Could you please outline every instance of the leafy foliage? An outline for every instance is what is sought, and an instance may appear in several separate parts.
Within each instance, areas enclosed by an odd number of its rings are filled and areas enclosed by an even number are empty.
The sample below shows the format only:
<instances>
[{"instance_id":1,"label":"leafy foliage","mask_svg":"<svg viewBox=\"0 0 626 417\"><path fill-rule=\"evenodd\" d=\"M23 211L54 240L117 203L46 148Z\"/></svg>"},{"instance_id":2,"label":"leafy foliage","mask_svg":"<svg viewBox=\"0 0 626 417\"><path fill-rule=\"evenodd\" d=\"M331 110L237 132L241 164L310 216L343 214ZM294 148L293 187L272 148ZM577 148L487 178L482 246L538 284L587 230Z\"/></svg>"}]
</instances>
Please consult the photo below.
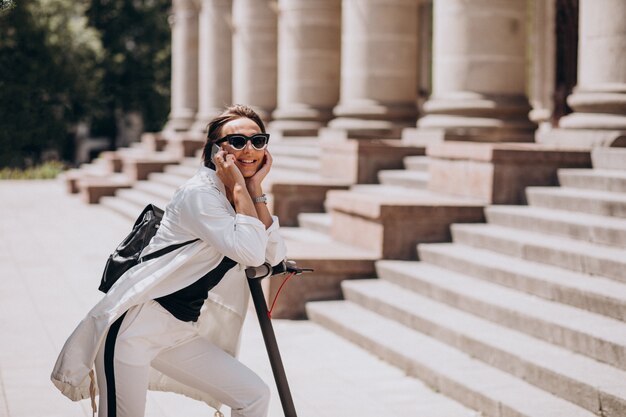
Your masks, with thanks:
<instances>
[{"instance_id":1,"label":"leafy foliage","mask_svg":"<svg viewBox=\"0 0 626 417\"><path fill-rule=\"evenodd\" d=\"M0 14L5 12L9 10L14 7L15 3L14 4L13 0L0 0Z\"/></svg>"},{"instance_id":2,"label":"leafy foliage","mask_svg":"<svg viewBox=\"0 0 626 417\"><path fill-rule=\"evenodd\" d=\"M50 161L34 167L22 169L16 168L6 168L0 169L0 180L21 180L25 179L29 180L34 179L53 179L64 170L64 166L61 162L55 161Z\"/></svg>"},{"instance_id":3,"label":"leafy foliage","mask_svg":"<svg viewBox=\"0 0 626 417\"><path fill-rule=\"evenodd\" d=\"M143 113L145 127L150 130L159 130L165 121L169 107L170 49L170 34L167 20L170 0L87 0L76 2L69 0L0 0L0 114L0 167L24 167L36 164L52 155L68 161L73 159L74 130L79 120L92 126L92 136L116 136L116 115L133 110Z\"/></svg>"},{"instance_id":4,"label":"leafy foliage","mask_svg":"<svg viewBox=\"0 0 626 417\"><path fill-rule=\"evenodd\" d=\"M161 129L169 109L170 58L170 31L167 19L171 1L155 0L92 0L86 14L91 25L102 34L102 43L104 52L102 64L106 69L103 79L104 98L109 108L119 109L124 112L138 110L142 112L146 129L152 131Z\"/></svg>"}]
</instances>

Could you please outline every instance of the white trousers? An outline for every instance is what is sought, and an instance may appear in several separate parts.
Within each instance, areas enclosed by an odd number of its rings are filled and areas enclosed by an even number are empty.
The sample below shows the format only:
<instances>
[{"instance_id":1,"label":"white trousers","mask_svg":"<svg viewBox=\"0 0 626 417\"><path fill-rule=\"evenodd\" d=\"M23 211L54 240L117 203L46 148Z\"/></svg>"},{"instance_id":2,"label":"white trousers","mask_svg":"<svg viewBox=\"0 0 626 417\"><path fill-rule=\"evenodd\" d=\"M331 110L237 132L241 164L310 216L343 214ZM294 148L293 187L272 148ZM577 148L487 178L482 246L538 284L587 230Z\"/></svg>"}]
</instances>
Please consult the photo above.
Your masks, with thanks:
<instances>
[{"instance_id":1,"label":"white trousers","mask_svg":"<svg viewBox=\"0 0 626 417\"><path fill-rule=\"evenodd\" d=\"M154 300L132 308L110 328L106 339L98 353L96 361L96 370L99 393L98 417L144 417L150 366L184 384L209 394L232 409L231 417L267 417L270 397L270 389L255 373L240 362L198 334L196 323L184 322L176 318Z\"/></svg>"}]
</instances>

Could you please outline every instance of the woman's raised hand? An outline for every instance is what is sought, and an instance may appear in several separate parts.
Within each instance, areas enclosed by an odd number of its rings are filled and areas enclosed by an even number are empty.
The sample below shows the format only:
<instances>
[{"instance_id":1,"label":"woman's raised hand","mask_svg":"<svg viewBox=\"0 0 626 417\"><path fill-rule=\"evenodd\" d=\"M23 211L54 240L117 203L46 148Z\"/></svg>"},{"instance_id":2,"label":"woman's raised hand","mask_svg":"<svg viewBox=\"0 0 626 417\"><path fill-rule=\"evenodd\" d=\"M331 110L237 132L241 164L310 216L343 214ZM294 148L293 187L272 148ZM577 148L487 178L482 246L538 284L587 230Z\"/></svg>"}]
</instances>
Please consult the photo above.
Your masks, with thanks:
<instances>
[{"instance_id":1,"label":"woman's raised hand","mask_svg":"<svg viewBox=\"0 0 626 417\"><path fill-rule=\"evenodd\" d=\"M215 154L214 161L217 175L227 188L232 189L238 184L242 186L246 186L246 182L240 170L236 165L234 155L228 154L222 149Z\"/></svg>"},{"instance_id":2,"label":"woman's raised hand","mask_svg":"<svg viewBox=\"0 0 626 417\"><path fill-rule=\"evenodd\" d=\"M265 149L264 158L264 162L253 176L245 179L246 186L251 195L261 195L262 183L270 171L272 165L273 159L271 155L267 149Z\"/></svg>"}]
</instances>

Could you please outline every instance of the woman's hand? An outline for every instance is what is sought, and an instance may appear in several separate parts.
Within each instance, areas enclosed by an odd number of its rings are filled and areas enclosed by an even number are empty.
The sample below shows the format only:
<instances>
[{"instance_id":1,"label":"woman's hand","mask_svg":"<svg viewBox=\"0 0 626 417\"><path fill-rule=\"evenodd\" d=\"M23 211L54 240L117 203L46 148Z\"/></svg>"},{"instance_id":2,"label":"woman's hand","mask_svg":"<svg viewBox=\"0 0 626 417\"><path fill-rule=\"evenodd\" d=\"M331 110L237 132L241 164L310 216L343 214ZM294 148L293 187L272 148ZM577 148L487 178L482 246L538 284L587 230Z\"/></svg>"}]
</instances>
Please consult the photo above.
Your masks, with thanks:
<instances>
[{"instance_id":1,"label":"woman's hand","mask_svg":"<svg viewBox=\"0 0 626 417\"><path fill-rule=\"evenodd\" d=\"M273 160L271 155L267 149L265 149L264 162L253 176L245 179L246 186L251 196L257 197L262 194L262 183L270 171L272 164Z\"/></svg>"},{"instance_id":2,"label":"woman's hand","mask_svg":"<svg viewBox=\"0 0 626 417\"><path fill-rule=\"evenodd\" d=\"M214 161L216 169L216 174L228 189L233 190L236 185L245 186L246 182L240 170L236 165L234 155L228 154L222 149L215 154Z\"/></svg>"}]
</instances>

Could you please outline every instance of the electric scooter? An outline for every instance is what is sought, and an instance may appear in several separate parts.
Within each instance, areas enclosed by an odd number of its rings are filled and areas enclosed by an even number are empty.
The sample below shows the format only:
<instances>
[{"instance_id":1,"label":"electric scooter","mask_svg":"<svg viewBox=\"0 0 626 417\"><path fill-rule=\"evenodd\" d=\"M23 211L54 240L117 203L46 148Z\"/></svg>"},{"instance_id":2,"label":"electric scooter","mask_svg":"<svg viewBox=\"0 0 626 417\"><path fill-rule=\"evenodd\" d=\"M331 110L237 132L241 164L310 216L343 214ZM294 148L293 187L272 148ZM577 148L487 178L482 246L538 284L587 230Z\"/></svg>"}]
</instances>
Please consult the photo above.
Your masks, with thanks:
<instances>
[{"instance_id":1,"label":"electric scooter","mask_svg":"<svg viewBox=\"0 0 626 417\"><path fill-rule=\"evenodd\" d=\"M285 372L275 336L273 328L261 284L263 278L281 275L287 275L285 281L294 275L299 275L305 272L312 272L314 269L304 268L298 268L294 261L286 260L273 267L267 263L259 267L247 268L246 273L253 301L259 322L275 380L285 417L297 417Z\"/></svg>"}]
</instances>

